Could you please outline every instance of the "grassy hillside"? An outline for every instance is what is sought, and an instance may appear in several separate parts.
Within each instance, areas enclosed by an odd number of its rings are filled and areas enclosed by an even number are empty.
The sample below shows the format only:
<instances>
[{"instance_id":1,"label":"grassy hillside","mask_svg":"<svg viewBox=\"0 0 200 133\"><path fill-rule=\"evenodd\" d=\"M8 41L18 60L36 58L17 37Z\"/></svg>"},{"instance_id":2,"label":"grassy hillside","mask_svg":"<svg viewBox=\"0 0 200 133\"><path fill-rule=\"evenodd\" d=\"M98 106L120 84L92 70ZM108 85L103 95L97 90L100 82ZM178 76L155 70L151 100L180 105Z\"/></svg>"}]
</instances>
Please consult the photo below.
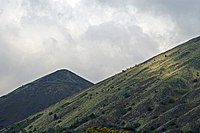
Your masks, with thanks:
<instances>
[{"instance_id":1,"label":"grassy hillside","mask_svg":"<svg viewBox=\"0 0 200 133\"><path fill-rule=\"evenodd\" d=\"M9 94L2 97L0 97L0 128L6 127L7 126L17 121L19 121L25 118L30 115L34 114L55 103L63 99L64 98L89 87L93 84L86 80L69 71L65 70L60 70L55 72L37 80L33 82L23 86L10 93Z\"/></svg>"},{"instance_id":2,"label":"grassy hillside","mask_svg":"<svg viewBox=\"0 0 200 133\"><path fill-rule=\"evenodd\" d=\"M95 126L102 127L110 127L114 129L125 129L162 132L167 131L196 131L198 132L200 124L200 63L200 37L198 37L189 41L170 50L155 57L154 57L143 63L122 71L122 72L111 77L78 94L65 99L47 109L11 126L3 131L5 132L18 131L22 130L24 131L41 132L55 132L56 130L60 132L80 132L85 130L86 128Z\"/></svg>"}]
</instances>

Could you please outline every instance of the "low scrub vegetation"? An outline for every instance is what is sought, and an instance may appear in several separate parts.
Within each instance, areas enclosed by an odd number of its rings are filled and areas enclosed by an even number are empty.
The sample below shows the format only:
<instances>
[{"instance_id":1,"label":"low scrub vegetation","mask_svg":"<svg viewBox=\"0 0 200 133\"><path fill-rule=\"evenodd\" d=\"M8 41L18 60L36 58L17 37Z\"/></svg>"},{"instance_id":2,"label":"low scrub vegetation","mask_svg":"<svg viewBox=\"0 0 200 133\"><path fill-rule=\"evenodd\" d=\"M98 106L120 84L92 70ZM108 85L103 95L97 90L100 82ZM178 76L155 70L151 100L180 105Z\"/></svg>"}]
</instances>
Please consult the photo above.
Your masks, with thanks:
<instances>
[{"instance_id":1,"label":"low scrub vegetation","mask_svg":"<svg viewBox=\"0 0 200 133\"><path fill-rule=\"evenodd\" d=\"M96 127L93 127L86 129L87 130L83 133L131 133L131 131L117 130L111 129L113 128L109 128L103 127L105 128Z\"/></svg>"}]
</instances>

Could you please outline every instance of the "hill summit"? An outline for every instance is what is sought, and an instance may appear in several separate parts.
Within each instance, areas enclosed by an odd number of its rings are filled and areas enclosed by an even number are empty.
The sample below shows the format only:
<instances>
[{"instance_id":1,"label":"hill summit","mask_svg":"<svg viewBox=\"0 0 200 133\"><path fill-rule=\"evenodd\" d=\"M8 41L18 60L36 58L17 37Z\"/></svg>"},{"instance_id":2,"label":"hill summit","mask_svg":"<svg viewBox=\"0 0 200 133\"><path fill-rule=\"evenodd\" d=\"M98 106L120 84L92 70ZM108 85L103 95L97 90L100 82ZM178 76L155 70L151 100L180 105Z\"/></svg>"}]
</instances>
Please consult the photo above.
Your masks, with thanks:
<instances>
[{"instance_id":1,"label":"hill summit","mask_svg":"<svg viewBox=\"0 0 200 133\"><path fill-rule=\"evenodd\" d=\"M56 103L64 98L89 87L93 85L92 83L69 71L64 69L62 69L45 76L35 81L22 86L10 93L4 96L0 97L0 128L6 127L7 126L17 121L19 121L27 117L32 114L36 113L51 105Z\"/></svg>"}]
</instances>

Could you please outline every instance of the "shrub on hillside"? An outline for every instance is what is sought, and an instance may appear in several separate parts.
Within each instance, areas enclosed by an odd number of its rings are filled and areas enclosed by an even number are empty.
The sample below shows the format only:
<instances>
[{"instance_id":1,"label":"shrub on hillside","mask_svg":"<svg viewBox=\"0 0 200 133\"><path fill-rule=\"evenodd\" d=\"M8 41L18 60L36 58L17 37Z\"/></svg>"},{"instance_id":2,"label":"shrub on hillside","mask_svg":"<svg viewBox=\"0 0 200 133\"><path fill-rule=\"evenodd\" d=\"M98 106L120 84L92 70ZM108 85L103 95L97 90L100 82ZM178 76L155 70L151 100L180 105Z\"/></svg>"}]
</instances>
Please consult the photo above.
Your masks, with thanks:
<instances>
[{"instance_id":1,"label":"shrub on hillside","mask_svg":"<svg viewBox=\"0 0 200 133\"><path fill-rule=\"evenodd\" d=\"M196 79L194 79L193 82L198 82L198 80Z\"/></svg>"},{"instance_id":2,"label":"shrub on hillside","mask_svg":"<svg viewBox=\"0 0 200 133\"><path fill-rule=\"evenodd\" d=\"M54 114L54 120L57 120L58 118L57 114Z\"/></svg>"},{"instance_id":3,"label":"shrub on hillside","mask_svg":"<svg viewBox=\"0 0 200 133\"><path fill-rule=\"evenodd\" d=\"M49 112L48 115L50 116L54 113L51 112Z\"/></svg>"},{"instance_id":4,"label":"shrub on hillside","mask_svg":"<svg viewBox=\"0 0 200 133\"><path fill-rule=\"evenodd\" d=\"M200 75L198 71L196 75L199 77Z\"/></svg>"}]
</instances>

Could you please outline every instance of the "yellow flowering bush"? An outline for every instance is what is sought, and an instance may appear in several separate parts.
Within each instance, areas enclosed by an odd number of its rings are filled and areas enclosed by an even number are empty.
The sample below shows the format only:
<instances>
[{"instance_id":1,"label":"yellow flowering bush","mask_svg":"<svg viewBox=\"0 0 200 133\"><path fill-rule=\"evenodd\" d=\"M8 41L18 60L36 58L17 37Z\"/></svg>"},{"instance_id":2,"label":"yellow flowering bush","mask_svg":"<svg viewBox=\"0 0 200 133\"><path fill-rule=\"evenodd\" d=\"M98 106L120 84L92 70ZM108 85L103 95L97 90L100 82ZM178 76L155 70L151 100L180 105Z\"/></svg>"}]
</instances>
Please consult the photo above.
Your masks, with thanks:
<instances>
[{"instance_id":1,"label":"yellow flowering bush","mask_svg":"<svg viewBox=\"0 0 200 133\"><path fill-rule=\"evenodd\" d=\"M107 127L102 128L96 127L92 127L87 129L86 129L85 133L132 133L129 131L115 130L111 128L105 128Z\"/></svg>"}]
</instances>

